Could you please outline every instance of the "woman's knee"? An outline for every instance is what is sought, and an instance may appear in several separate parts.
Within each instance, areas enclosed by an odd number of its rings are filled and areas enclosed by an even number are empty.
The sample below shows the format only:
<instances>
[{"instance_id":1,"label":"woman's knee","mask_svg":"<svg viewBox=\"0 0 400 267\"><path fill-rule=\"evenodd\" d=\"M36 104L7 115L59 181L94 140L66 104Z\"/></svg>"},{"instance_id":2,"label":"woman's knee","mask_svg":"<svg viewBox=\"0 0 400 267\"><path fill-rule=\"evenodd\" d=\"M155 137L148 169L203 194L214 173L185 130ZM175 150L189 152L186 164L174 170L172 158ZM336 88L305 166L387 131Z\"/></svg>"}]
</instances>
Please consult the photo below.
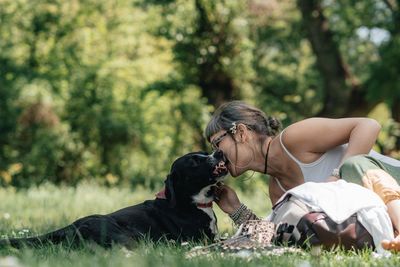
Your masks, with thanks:
<instances>
[{"instance_id":1,"label":"woman's knee","mask_svg":"<svg viewBox=\"0 0 400 267\"><path fill-rule=\"evenodd\" d=\"M393 200L400 200L400 189L399 185L395 179L388 173L383 170L379 169L373 170L368 170L362 179L365 187L373 191L381 197L385 204Z\"/></svg>"}]
</instances>

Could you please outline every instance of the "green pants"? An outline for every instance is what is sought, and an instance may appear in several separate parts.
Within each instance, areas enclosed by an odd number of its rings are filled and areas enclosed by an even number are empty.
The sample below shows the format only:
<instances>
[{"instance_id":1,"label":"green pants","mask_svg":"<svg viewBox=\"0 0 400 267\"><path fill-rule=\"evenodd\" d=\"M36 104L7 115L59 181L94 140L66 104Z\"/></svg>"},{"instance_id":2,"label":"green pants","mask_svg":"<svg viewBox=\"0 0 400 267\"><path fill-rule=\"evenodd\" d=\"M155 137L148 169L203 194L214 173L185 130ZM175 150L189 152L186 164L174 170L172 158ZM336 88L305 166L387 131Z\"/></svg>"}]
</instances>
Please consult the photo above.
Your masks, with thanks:
<instances>
[{"instance_id":1,"label":"green pants","mask_svg":"<svg viewBox=\"0 0 400 267\"><path fill-rule=\"evenodd\" d=\"M393 166L366 155L360 155L348 158L343 164L340 169L340 174L341 178L347 181L359 184L377 193L385 203L387 203L393 200L400 200L400 167ZM392 177L385 175L387 174L382 175L382 170L391 175ZM376 172L373 170L379 170Z\"/></svg>"},{"instance_id":2,"label":"green pants","mask_svg":"<svg viewBox=\"0 0 400 267\"><path fill-rule=\"evenodd\" d=\"M341 178L349 182L357 183L358 184L363 185L361 178L365 175L366 171L376 169L381 169L389 173L400 185L400 167L393 166L373 158L367 155L358 155L349 158L344 162L340 169L340 174Z\"/></svg>"}]
</instances>

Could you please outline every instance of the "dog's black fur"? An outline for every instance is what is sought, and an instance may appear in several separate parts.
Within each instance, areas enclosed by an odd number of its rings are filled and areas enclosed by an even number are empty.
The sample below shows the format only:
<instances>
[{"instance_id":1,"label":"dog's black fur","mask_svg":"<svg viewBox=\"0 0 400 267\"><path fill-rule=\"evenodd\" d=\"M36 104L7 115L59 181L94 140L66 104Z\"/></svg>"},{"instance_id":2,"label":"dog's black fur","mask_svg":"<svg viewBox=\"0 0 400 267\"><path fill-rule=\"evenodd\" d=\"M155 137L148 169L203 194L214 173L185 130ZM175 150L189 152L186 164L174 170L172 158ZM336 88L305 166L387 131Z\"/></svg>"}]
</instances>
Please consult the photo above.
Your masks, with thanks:
<instances>
[{"instance_id":1,"label":"dog's black fur","mask_svg":"<svg viewBox=\"0 0 400 267\"><path fill-rule=\"evenodd\" d=\"M8 245L18 248L22 246L33 246L66 242L70 245L77 245L86 240L91 240L105 247L109 247L114 243L129 246L146 236L155 242L163 239L180 241L199 240L206 238L213 239L216 233L216 219L211 207L199 207L194 200L213 201L213 186L227 174L222 152L216 152L210 155L204 152L188 153L177 159L173 164L165 182L165 199L157 198L153 200L148 200L140 204L122 209L107 215L92 215L77 220L69 226L41 236L26 238L0 240L0 247Z\"/></svg>"}]
</instances>

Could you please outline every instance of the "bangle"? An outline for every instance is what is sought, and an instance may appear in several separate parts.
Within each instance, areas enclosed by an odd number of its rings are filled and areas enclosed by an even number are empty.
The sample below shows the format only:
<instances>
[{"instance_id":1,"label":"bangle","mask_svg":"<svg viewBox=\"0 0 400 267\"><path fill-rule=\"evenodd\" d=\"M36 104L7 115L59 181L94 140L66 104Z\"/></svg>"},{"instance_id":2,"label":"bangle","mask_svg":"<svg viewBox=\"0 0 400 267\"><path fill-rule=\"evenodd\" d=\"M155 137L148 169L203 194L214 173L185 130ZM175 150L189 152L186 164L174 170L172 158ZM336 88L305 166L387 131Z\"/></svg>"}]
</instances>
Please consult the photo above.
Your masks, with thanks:
<instances>
[{"instance_id":1,"label":"bangle","mask_svg":"<svg viewBox=\"0 0 400 267\"><path fill-rule=\"evenodd\" d=\"M340 175L340 173L339 168L335 168L335 170L334 168L331 174L331 176L333 176L339 179L341 178Z\"/></svg>"},{"instance_id":2,"label":"bangle","mask_svg":"<svg viewBox=\"0 0 400 267\"><path fill-rule=\"evenodd\" d=\"M234 213L229 214L230 218L234 221L238 220L239 216L240 218L241 213L247 209L246 204L245 206L242 202L238 209L233 212Z\"/></svg>"},{"instance_id":3,"label":"bangle","mask_svg":"<svg viewBox=\"0 0 400 267\"><path fill-rule=\"evenodd\" d=\"M240 225L249 220L259 220L259 218L249 209L242 203L241 203L240 207L232 213L228 215L230 216L230 217L236 225Z\"/></svg>"}]
</instances>

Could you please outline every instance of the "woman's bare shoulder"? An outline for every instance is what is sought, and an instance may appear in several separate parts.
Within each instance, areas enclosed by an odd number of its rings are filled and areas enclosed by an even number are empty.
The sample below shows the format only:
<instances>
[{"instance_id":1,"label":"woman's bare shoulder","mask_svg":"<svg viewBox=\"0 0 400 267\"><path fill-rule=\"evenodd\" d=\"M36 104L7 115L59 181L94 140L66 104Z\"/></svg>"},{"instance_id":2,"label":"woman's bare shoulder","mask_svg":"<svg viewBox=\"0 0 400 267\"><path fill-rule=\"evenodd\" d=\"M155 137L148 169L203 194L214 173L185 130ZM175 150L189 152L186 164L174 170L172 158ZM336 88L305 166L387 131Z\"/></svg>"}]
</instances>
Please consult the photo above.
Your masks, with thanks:
<instances>
[{"instance_id":1,"label":"woman's bare shoulder","mask_svg":"<svg viewBox=\"0 0 400 267\"><path fill-rule=\"evenodd\" d=\"M352 131L358 124L376 124L376 121L368 118L341 118L337 119L317 117L313 117L311 118L305 119L292 124L285 129L282 138L284 144L291 150L296 151L324 152L334 147L348 142Z\"/></svg>"}]
</instances>

